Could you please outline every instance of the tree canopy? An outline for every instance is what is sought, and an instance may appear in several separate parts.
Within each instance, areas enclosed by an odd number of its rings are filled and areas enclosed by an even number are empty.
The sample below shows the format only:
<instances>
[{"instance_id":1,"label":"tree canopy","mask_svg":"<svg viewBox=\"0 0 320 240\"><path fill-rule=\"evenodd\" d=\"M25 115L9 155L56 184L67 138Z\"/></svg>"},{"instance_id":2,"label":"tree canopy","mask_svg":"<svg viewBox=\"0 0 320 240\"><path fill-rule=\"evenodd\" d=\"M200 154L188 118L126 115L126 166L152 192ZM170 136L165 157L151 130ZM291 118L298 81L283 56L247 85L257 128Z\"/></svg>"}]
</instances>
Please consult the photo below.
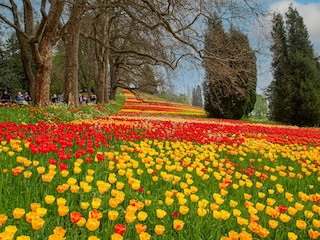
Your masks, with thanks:
<instances>
[{"instance_id":1,"label":"tree canopy","mask_svg":"<svg viewBox=\"0 0 320 240\"><path fill-rule=\"evenodd\" d=\"M306 26L304 24L303 19L291 4L285 15L285 20L281 14L274 14L273 21L273 27L271 35L273 42L271 49L273 53L273 64L272 62L274 80L270 86L269 93L271 105L271 116L275 121L300 126L318 126L320 122L320 73L319 64L316 59Z\"/></svg>"},{"instance_id":2,"label":"tree canopy","mask_svg":"<svg viewBox=\"0 0 320 240\"><path fill-rule=\"evenodd\" d=\"M206 74L203 88L204 88L205 101L204 106L210 117L236 119L246 116L253 110L255 102L255 96L257 79L256 72L256 59L254 51L250 47L248 37L240 31L232 27L229 32L225 31L222 20L218 18L208 22L207 34L205 36L205 48L207 55L203 62Z\"/></svg>"}]
</instances>

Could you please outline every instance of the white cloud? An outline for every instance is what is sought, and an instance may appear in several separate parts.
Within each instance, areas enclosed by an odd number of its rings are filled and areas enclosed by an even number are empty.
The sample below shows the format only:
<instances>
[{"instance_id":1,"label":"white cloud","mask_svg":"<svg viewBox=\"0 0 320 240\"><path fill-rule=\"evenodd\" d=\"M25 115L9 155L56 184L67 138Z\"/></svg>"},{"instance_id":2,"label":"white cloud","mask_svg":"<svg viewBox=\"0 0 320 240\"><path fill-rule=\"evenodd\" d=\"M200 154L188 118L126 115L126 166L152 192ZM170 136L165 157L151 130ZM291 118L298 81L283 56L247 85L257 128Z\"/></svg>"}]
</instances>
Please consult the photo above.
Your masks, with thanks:
<instances>
[{"instance_id":1,"label":"white cloud","mask_svg":"<svg viewBox=\"0 0 320 240\"><path fill-rule=\"evenodd\" d=\"M295 1L289 1L285 0L283 1L277 1L270 5L269 9L272 10L280 12L281 14L285 14L288 10L290 3L293 3L293 5L297 10L299 14L303 19L305 25L306 25L310 38L310 40L314 46L314 49L316 53L320 54L320 30L319 26L320 12L320 2L318 3L310 3L306 4L298 3Z\"/></svg>"}]
</instances>

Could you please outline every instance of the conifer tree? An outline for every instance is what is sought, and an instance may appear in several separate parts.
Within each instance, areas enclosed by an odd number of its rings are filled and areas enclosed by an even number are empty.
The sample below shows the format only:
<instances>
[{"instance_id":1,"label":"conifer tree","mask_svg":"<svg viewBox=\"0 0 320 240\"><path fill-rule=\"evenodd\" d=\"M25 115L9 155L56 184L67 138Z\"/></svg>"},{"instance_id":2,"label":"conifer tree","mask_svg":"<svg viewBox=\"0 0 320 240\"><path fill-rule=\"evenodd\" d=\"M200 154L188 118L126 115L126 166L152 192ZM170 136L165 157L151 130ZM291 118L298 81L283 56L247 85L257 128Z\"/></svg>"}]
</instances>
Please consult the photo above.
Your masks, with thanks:
<instances>
[{"instance_id":1,"label":"conifer tree","mask_svg":"<svg viewBox=\"0 0 320 240\"><path fill-rule=\"evenodd\" d=\"M291 4L285 15L286 19L284 26L281 15L277 14L274 18L272 35L273 43L271 50L274 52L273 60L274 82L271 92L273 93L272 104L273 109L272 114L275 120L283 123L301 126L315 126L320 124L320 73L314 53L307 29L303 22L303 19Z\"/></svg>"},{"instance_id":2,"label":"conifer tree","mask_svg":"<svg viewBox=\"0 0 320 240\"><path fill-rule=\"evenodd\" d=\"M202 94L201 87L199 85L194 88L193 87L192 94L192 106L194 106L203 107L202 98Z\"/></svg>"},{"instance_id":3,"label":"conifer tree","mask_svg":"<svg viewBox=\"0 0 320 240\"><path fill-rule=\"evenodd\" d=\"M287 80L287 45L286 34L283 17L281 14L274 14L273 19L273 27L271 35L273 42L271 49L273 53L273 60L272 62L273 74L275 81L269 86L269 99L271 108L270 110L271 116L269 117L273 120L281 122L285 122L286 116L288 112L287 108L288 104L286 97L289 93L290 87Z\"/></svg>"},{"instance_id":4,"label":"conifer tree","mask_svg":"<svg viewBox=\"0 0 320 240\"><path fill-rule=\"evenodd\" d=\"M203 85L204 97L204 107L210 117L234 119L238 119L249 114L253 110L255 102L256 80L256 58L254 53L250 47L247 36L238 30L232 28L227 34L224 30L223 25L221 20L217 18L208 23L208 29L205 38L205 49L207 55L203 62L205 70L205 80Z\"/></svg>"}]
</instances>

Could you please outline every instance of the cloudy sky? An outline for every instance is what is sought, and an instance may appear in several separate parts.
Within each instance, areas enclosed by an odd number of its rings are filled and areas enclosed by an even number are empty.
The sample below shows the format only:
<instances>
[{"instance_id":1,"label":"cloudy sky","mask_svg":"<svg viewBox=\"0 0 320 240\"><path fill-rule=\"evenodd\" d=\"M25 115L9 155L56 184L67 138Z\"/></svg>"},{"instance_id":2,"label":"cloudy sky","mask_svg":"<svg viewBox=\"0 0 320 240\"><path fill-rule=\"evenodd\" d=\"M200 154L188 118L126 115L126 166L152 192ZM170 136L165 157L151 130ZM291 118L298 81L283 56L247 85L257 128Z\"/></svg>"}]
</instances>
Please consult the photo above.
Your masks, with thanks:
<instances>
[{"instance_id":1,"label":"cloudy sky","mask_svg":"<svg viewBox=\"0 0 320 240\"><path fill-rule=\"evenodd\" d=\"M275 10L281 12L283 15L288 9L289 4L292 2L294 6L302 17L307 28L310 36L310 40L313 44L316 52L320 54L320 29L319 25L320 19L320 0L302 0L290 1L285 0L281 1L273 1L270 6L269 9Z\"/></svg>"},{"instance_id":2,"label":"cloudy sky","mask_svg":"<svg viewBox=\"0 0 320 240\"><path fill-rule=\"evenodd\" d=\"M278 1L269 0L268 10L273 11L279 12L284 15L288 10L289 5L292 3L297 10L299 14L303 19L305 25L306 25L309 35L309 39L314 47L315 54L320 55L320 29L319 25L320 15L320 0L298 0L294 1L284 0L276 0ZM262 93L267 88L270 83L272 79L272 75L270 69L271 54L268 58L261 55L259 57L260 61L258 63L258 75L257 92ZM263 28L264 34L269 34L269 30ZM266 47L268 44L266 41Z\"/></svg>"},{"instance_id":3,"label":"cloudy sky","mask_svg":"<svg viewBox=\"0 0 320 240\"><path fill-rule=\"evenodd\" d=\"M283 0L266 0L264 1L267 5L266 8L271 11L277 11L284 15L288 10L289 5L292 3L302 17L309 33L310 40L313 45L316 54L320 55L320 0L297 0L293 1ZM177 80L173 82L176 88L176 92L188 94L188 89L192 88L197 85L201 85L203 80L203 71L197 71L194 67L190 67L190 69L184 69L178 72ZM271 54L268 47L268 42L266 41L261 45L264 45L264 51L267 55L260 55L258 61L258 75L257 92L261 94L265 90L272 80L272 75L270 69ZM249 35L249 38L260 36L259 40L255 39L251 41L254 48L260 48L261 43L261 39L265 39L269 35L269 30L264 26L262 29L254 28Z\"/></svg>"}]
</instances>

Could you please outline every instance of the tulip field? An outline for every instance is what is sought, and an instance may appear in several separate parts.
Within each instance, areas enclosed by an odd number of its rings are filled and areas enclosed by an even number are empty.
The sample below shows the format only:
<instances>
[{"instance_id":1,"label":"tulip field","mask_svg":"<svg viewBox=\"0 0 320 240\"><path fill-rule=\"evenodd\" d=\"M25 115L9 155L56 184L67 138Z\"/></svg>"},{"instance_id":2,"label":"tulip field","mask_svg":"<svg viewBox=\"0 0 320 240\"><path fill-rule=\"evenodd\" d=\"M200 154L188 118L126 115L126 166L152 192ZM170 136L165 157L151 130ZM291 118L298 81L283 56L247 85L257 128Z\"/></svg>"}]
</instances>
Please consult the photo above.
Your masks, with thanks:
<instances>
[{"instance_id":1,"label":"tulip field","mask_svg":"<svg viewBox=\"0 0 320 240\"><path fill-rule=\"evenodd\" d=\"M75 120L68 122L40 121L36 123L17 123L9 121L0 123L0 240L98 240L145 240L149 239L166 240L231 240L270 239L275 240L320 239L320 130L316 128L302 128L298 127L206 118L203 109L186 105L148 99L138 99L128 91L123 90L127 101L118 113L99 117Z\"/></svg>"}]
</instances>

